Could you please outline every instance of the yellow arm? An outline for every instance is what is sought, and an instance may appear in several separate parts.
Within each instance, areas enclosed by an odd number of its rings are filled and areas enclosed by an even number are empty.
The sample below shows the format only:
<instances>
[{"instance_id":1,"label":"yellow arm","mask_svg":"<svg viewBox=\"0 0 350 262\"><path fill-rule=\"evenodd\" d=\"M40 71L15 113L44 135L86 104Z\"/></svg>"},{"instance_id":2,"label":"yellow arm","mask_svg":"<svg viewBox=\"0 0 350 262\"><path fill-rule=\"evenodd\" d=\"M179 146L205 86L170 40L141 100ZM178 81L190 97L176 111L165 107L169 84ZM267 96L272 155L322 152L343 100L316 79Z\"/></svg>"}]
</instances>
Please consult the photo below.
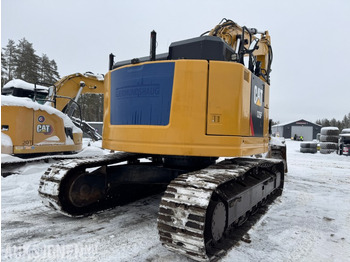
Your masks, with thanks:
<instances>
[{"instance_id":1,"label":"yellow arm","mask_svg":"<svg viewBox=\"0 0 350 262\"><path fill-rule=\"evenodd\" d=\"M243 57L251 54L252 57L258 67L257 74L260 75L261 79L269 83L269 76L271 69L272 55L271 40L268 31L260 32L256 29L253 28L241 27L231 20L223 19L216 27L209 32L209 36L216 36L221 38L235 50L236 60L243 63ZM257 45L255 49L250 49L254 42L257 41ZM252 71L255 70L251 64L248 68ZM255 35L260 34L260 39Z\"/></svg>"},{"instance_id":2,"label":"yellow arm","mask_svg":"<svg viewBox=\"0 0 350 262\"><path fill-rule=\"evenodd\" d=\"M56 90L56 108L61 111L63 110L70 100L69 98L75 99L77 100L81 94L87 93L104 94L104 81L103 77L98 78L97 76L91 74L87 74L75 73L77 74L72 74L64 77L57 82L56 82L54 86ZM54 94L50 95L53 99Z\"/></svg>"}]
</instances>

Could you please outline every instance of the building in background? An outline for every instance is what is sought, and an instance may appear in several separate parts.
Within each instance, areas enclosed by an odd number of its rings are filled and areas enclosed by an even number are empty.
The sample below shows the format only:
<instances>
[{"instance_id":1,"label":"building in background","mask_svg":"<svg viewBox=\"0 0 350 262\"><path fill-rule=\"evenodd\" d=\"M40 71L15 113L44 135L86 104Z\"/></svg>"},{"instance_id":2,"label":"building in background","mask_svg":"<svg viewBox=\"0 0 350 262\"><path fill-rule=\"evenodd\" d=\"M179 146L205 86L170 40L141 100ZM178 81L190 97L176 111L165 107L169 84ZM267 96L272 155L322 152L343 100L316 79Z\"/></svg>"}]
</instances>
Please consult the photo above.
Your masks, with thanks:
<instances>
[{"instance_id":1,"label":"building in background","mask_svg":"<svg viewBox=\"0 0 350 262\"><path fill-rule=\"evenodd\" d=\"M320 133L321 128L322 126L303 119L300 120L286 123L285 123L272 126L272 135L280 137L289 138L297 136L298 137L303 136L303 140L306 141L311 141L316 138L318 133Z\"/></svg>"}]
</instances>

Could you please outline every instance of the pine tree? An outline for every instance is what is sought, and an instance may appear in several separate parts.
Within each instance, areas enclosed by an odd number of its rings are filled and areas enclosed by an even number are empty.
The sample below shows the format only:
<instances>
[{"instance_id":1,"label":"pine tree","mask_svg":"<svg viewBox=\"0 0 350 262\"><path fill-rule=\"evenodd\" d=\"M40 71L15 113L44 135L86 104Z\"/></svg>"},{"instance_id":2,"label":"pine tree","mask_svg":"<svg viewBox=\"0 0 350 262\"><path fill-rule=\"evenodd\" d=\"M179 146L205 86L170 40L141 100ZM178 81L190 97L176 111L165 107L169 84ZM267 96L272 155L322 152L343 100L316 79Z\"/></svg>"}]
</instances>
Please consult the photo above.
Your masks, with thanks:
<instances>
[{"instance_id":1,"label":"pine tree","mask_svg":"<svg viewBox=\"0 0 350 262\"><path fill-rule=\"evenodd\" d=\"M315 120L317 121L315 122L323 127L326 127L331 126L338 127L340 131L346 128L350 128L350 114L349 112L346 116L345 114L342 121L337 120L334 118L330 120L326 119L319 120Z\"/></svg>"},{"instance_id":2,"label":"pine tree","mask_svg":"<svg viewBox=\"0 0 350 262\"><path fill-rule=\"evenodd\" d=\"M350 112L348 115L344 115L344 117L342 121L343 127L342 126L343 130L345 128L350 128Z\"/></svg>"},{"instance_id":3,"label":"pine tree","mask_svg":"<svg viewBox=\"0 0 350 262\"><path fill-rule=\"evenodd\" d=\"M2 51L1 52L1 88L7 81L6 74L7 62Z\"/></svg>"},{"instance_id":4,"label":"pine tree","mask_svg":"<svg viewBox=\"0 0 350 262\"><path fill-rule=\"evenodd\" d=\"M56 63L55 60L51 60L49 64L50 72L50 82L54 83L58 81L60 78L58 71L58 68Z\"/></svg>"},{"instance_id":5,"label":"pine tree","mask_svg":"<svg viewBox=\"0 0 350 262\"><path fill-rule=\"evenodd\" d=\"M39 59L39 81L42 83L50 83L51 85L50 80L50 61L47 55L45 54L43 54Z\"/></svg>"},{"instance_id":6,"label":"pine tree","mask_svg":"<svg viewBox=\"0 0 350 262\"><path fill-rule=\"evenodd\" d=\"M80 106L81 111L82 119L86 121L101 122L103 121L103 94L91 94L88 93L84 94L79 98L78 103ZM75 117L80 117L79 112L76 112Z\"/></svg>"},{"instance_id":7,"label":"pine tree","mask_svg":"<svg viewBox=\"0 0 350 262\"><path fill-rule=\"evenodd\" d=\"M39 79L39 58L35 53L35 51L32 45L32 43L30 43L24 38L20 40L19 39L19 44L17 45L16 60L16 64L17 66L15 72L15 77L21 79L22 79L31 83L36 83Z\"/></svg>"},{"instance_id":8,"label":"pine tree","mask_svg":"<svg viewBox=\"0 0 350 262\"><path fill-rule=\"evenodd\" d=\"M50 84L54 84L60 78L55 60L50 60L48 56L44 54L40 57L36 55L33 46L33 44L28 42L25 38L19 40L17 46L13 40L8 40L8 43L6 47L2 48L1 72L2 76L1 81L1 87L7 82L15 78L18 78L31 83L42 82Z\"/></svg>"},{"instance_id":9,"label":"pine tree","mask_svg":"<svg viewBox=\"0 0 350 262\"><path fill-rule=\"evenodd\" d=\"M57 71L57 65L55 61L54 60L50 60L46 54L43 54L42 57L39 58L39 81L43 83L46 83L51 85L58 81L59 77L59 75Z\"/></svg>"},{"instance_id":10,"label":"pine tree","mask_svg":"<svg viewBox=\"0 0 350 262\"><path fill-rule=\"evenodd\" d=\"M323 119L322 124L323 127L329 127L330 125L330 121L327 119Z\"/></svg>"},{"instance_id":11,"label":"pine tree","mask_svg":"<svg viewBox=\"0 0 350 262\"><path fill-rule=\"evenodd\" d=\"M330 121L330 126L337 127L340 129L340 121L338 121L334 118L333 117Z\"/></svg>"},{"instance_id":12,"label":"pine tree","mask_svg":"<svg viewBox=\"0 0 350 262\"><path fill-rule=\"evenodd\" d=\"M280 124L280 121L276 121L275 123L275 121L271 119L271 123L272 127L274 125Z\"/></svg>"},{"instance_id":13,"label":"pine tree","mask_svg":"<svg viewBox=\"0 0 350 262\"><path fill-rule=\"evenodd\" d=\"M3 48L4 52L1 57L5 59L1 61L2 64L2 72L5 83L14 78L14 76L16 68L16 60L17 48L14 41L10 39L9 38L6 48ZM3 87L3 82L2 85Z\"/></svg>"}]
</instances>

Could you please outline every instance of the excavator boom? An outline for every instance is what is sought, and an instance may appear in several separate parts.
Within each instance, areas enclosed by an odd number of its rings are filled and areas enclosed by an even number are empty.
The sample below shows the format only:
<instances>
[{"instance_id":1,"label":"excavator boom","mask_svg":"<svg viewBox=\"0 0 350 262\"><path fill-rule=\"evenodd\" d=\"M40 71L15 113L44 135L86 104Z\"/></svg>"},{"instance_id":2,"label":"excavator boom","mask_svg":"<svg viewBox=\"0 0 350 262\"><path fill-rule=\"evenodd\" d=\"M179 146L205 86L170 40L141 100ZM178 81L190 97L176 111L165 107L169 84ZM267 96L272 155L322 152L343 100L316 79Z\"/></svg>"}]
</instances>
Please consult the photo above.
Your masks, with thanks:
<instances>
[{"instance_id":1,"label":"excavator boom","mask_svg":"<svg viewBox=\"0 0 350 262\"><path fill-rule=\"evenodd\" d=\"M95 75L91 73L87 73L83 74L79 73L75 73L64 77L57 81L54 85L55 92L52 93L50 97L53 101L55 97L58 98L55 105L58 110L63 111L66 106L71 98L77 101L81 94L89 93L96 94L104 94L104 77L100 75Z\"/></svg>"},{"instance_id":2,"label":"excavator boom","mask_svg":"<svg viewBox=\"0 0 350 262\"><path fill-rule=\"evenodd\" d=\"M216 27L209 32L209 36L216 36L222 39L235 50L235 56L237 61L244 64L244 57L249 55L250 70L254 66L250 63L254 62L256 67L255 69L256 71L255 73L265 79L268 84L270 83L269 77L271 70L272 56L271 39L267 30L262 32L254 28L241 27L237 24L231 20L223 19Z\"/></svg>"}]
</instances>

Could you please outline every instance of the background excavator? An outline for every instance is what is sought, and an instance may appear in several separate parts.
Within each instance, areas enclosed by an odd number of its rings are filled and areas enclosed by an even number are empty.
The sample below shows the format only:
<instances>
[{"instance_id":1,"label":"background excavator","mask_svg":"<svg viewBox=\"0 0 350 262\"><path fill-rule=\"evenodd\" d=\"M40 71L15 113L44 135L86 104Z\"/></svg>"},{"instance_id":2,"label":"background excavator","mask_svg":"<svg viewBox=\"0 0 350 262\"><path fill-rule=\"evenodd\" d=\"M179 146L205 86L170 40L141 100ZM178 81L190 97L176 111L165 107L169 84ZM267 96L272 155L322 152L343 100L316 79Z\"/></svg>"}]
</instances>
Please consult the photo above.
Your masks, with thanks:
<instances>
[{"instance_id":1,"label":"background excavator","mask_svg":"<svg viewBox=\"0 0 350 262\"><path fill-rule=\"evenodd\" d=\"M21 80L16 79L9 82L3 87L1 101L1 111L2 153L13 154L20 156L28 156L40 154L49 154L61 152L76 152L82 150L82 131L86 132L95 140L101 139L100 135L86 123L78 119L73 117L74 112L79 111L77 102L82 93L104 93L104 81L103 77L98 77L92 74L83 74L77 73L62 78L50 88L40 85L30 84Z\"/></svg>"},{"instance_id":2,"label":"background excavator","mask_svg":"<svg viewBox=\"0 0 350 262\"><path fill-rule=\"evenodd\" d=\"M171 43L168 53L156 55L156 32L151 33L150 56L114 63L112 54L110 58L110 71L105 75L103 147L120 152L94 158L65 160L52 165L40 179L39 193L45 205L67 216L82 217L115 206L121 198L132 198L139 190L157 185L167 186L160 204L158 220L158 228L161 242L169 249L198 261L210 261L222 256L221 244L231 229L244 223L247 217L270 199L279 196L283 189L285 165L282 160L252 157L269 151L269 109L270 77L272 58L271 40L268 32L240 26L230 20L223 19L215 28L199 37ZM271 156L283 156L283 146L274 145ZM231 157L218 163L218 157Z\"/></svg>"}]
</instances>

